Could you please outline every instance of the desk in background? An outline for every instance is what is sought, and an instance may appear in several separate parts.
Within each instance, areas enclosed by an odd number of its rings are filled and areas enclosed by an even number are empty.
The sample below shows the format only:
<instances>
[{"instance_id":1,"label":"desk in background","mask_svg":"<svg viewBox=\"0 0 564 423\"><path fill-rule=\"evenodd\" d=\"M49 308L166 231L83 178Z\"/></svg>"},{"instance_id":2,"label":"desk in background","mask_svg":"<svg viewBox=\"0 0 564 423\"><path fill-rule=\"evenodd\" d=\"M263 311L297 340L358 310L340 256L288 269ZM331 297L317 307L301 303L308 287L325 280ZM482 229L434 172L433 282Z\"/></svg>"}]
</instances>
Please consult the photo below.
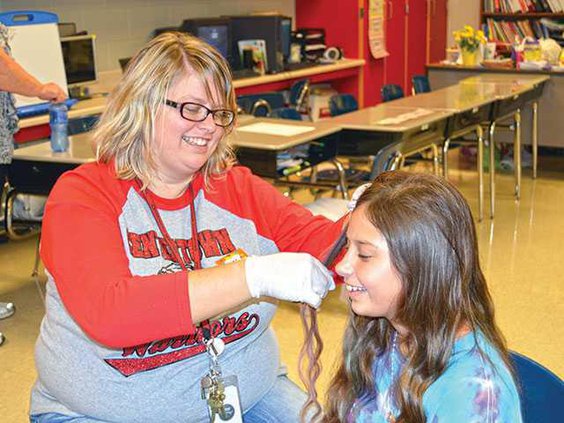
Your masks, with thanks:
<instances>
[{"instance_id":1,"label":"desk in background","mask_svg":"<svg viewBox=\"0 0 564 423\"><path fill-rule=\"evenodd\" d=\"M345 199L347 195L347 189L344 178L344 171L336 159L339 127L328 123L318 123L264 119L242 118L238 128L229 137L229 142L235 146L240 163L250 168L257 175L273 179L277 183L288 185L312 185L308 183L287 180L287 176L325 161L333 162L340 172L339 189ZM10 173L10 182L17 192L43 195L47 195L60 175L65 172L74 168L83 163L93 161L95 156L89 132L69 137L70 143L69 151L62 153L53 153L47 141L15 150ZM300 158L284 168L281 158L293 155ZM335 189L333 184L315 183L316 187ZM270 125L276 125L276 134L264 133ZM255 127L257 131L238 130L256 124L263 126ZM283 135L284 130L292 135Z\"/></svg>"},{"instance_id":2,"label":"desk in background","mask_svg":"<svg viewBox=\"0 0 564 423\"><path fill-rule=\"evenodd\" d=\"M350 91L357 86L357 81L360 70L365 63L364 59L343 59L331 64L327 64L291 71L287 71L276 74L240 79L232 82L237 94L248 94L287 89L295 80L309 78L312 83L338 81L344 85L343 91ZM50 133L48 114L29 118L21 119L19 123L20 130L15 137L17 143L24 143L31 140L36 140L48 137ZM102 96L78 102L69 112L69 119L73 119L101 114L105 108L106 102L106 96ZM112 72L108 77L114 84L118 82L121 73ZM111 90L113 86L109 87L105 86L106 90Z\"/></svg>"},{"instance_id":3,"label":"desk in background","mask_svg":"<svg viewBox=\"0 0 564 423\"><path fill-rule=\"evenodd\" d=\"M427 70L432 90L456 84L464 79L475 76L507 76L519 79L540 76L551 77L544 84L544 91L538 102L539 113L538 118L538 146L564 148L564 139L561 135L564 131L564 120L560 118L560 114L564 107L564 72L550 72L510 70L460 67L435 64L427 65ZM528 113L522 116L522 125L523 133L528 134L533 132L533 115ZM502 133L498 140L505 142L512 142L506 139ZM532 139L524 138L525 143L532 143Z\"/></svg>"},{"instance_id":4,"label":"desk in background","mask_svg":"<svg viewBox=\"0 0 564 423\"><path fill-rule=\"evenodd\" d=\"M427 93L399 99L391 103L394 107L419 108L452 112L445 127L442 149L443 174L446 179L448 175L448 150L451 141L472 132L476 132L478 149L477 159L478 185L479 221L483 219L483 198L484 194L483 183L483 131L480 123L489 121L492 109L496 101L496 97L485 95L475 86L463 86L459 84Z\"/></svg>"},{"instance_id":5,"label":"desk in background","mask_svg":"<svg viewBox=\"0 0 564 423\"><path fill-rule=\"evenodd\" d=\"M400 167L406 156L431 148L434 153L434 170L438 174L438 146L443 144L445 129L452 112L448 111L396 107L392 101L373 107L363 109L335 117L330 121L342 128L338 154L348 156L375 156L371 175L371 179L382 171Z\"/></svg>"}]
</instances>

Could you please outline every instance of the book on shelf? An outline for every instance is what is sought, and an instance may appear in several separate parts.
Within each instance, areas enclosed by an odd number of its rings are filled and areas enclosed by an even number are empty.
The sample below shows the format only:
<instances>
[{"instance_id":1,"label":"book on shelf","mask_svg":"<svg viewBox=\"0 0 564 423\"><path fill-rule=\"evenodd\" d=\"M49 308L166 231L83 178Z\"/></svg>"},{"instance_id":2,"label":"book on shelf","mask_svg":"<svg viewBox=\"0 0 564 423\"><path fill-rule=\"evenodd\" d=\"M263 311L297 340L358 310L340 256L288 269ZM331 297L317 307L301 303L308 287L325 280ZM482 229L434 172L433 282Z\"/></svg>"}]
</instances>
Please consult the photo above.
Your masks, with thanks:
<instances>
[{"instance_id":1,"label":"book on shelf","mask_svg":"<svg viewBox=\"0 0 564 423\"><path fill-rule=\"evenodd\" d=\"M507 14L528 13L564 13L564 0L483 0L483 11L486 13L503 13Z\"/></svg>"}]
</instances>

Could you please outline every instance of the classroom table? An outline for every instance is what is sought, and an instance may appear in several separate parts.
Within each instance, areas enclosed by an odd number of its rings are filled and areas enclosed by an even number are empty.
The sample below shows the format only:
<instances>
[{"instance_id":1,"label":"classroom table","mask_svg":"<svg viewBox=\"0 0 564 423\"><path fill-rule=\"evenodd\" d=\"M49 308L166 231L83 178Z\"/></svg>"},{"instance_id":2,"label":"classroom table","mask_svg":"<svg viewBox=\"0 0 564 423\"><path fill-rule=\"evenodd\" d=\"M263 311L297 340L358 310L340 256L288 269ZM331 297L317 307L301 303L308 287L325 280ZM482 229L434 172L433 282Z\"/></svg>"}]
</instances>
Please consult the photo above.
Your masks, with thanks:
<instances>
[{"instance_id":1,"label":"classroom table","mask_svg":"<svg viewBox=\"0 0 564 423\"><path fill-rule=\"evenodd\" d=\"M423 94L401 98L390 103L395 107L408 108L419 108L451 112L452 114L449 118L445 129L442 153L443 175L448 178L448 158L447 153L451 140L459 138L472 132L476 133L478 149L477 159L478 183L479 220L483 220L483 131L480 124L488 119L496 99L483 94L474 86L453 85L442 89Z\"/></svg>"},{"instance_id":2,"label":"classroom table","mask_svg":"<svg viewBox=\"0 0 564 423\"><path fill-rule=\"evenodd\" d=\"M524 85L530 88L525 96L521 97L522 105L530 103L532 111L531 140L533 160L533 178L536 178L537 174L538 144L538 121L539 117L538 110L538 106L539 100L544 90L546 84L550 79L549 75L535 74L499 74L494 73L490 74L484 74L467 78L460 82L464 84L485 84L492 83L518 85ZM502 100L502 103L507 103L507 100ZM496 113L503 113L502 110ZM500 103L500 108L503 106Z\"/></svg>"},{"instance_id":3,"label":"classroom table","mask_svg":"<svg viewBox=\"0 0 564 423\"><path fill-rule=\"evenodd\" d=\"M348 193L344 169L341 163L336 159L339 140L340 127L331 121L323 122L312 122L264 118L246 119L227 140L235 147L238 160L241 164L249 167L257 175L271 179L276 184L290 186L313 187L325 189L335 189L335 185L330 182L295 180L287 178L306 169L313 169L318 163L329 162L333 164L337 170L338 176L337 188L344 199L348 199Z\"/></svg>"},{"instance_id":4,"label":"classroom table","mask_svg":"<svg viewBox=\"0 0 564 423\"><path fill-rule=\"evenodd\" d=\"M514 155L515 197L520 200L521 174L521 109L531 102L533 113L532 138L533 158L533 177L536 177L537 168L538 130L537 120L538 116L538 100L542 94L544 85L549 78L545 75L522 75L517 76L511 75L486 75L467 78L459 83L462 87L470 87L478 90L487 96L494 97L496 101L492 109L488 124L488 134L490 157L489 167L490 171L490 192L491 214L493 218L495 211L494 203L495 191L495 130L498 123L505 121L513 116L514 122Z\"/></svg>"},{"instance_id":5,"label":"classroom table","mask_svg":"<svg viewBox=\"0 0 564 423\"><path fill-rule=\"evenodd\" d=\"M433 151L433 161L435 173L438 173L438 145L442 145L446 126L452 112L445 110L430 110L412 107L396 107L391 102L334 117L331 121L342 128L341 137L339 144L338 154L348 156L376 156L371 177L375 176L379 171L394 169L400 167L408 156L429 149Z\"/></svg>"},{"instance_id":6,"label":"classroom table","mask_svg":"<svg viewBox=\"0 0 564 423\"><path fill-rule=\"evenodd\" d=\"M236 130L228 136L228 142L234 146L240 163L249 167L257 175L273 179L277 183L288 185L311 186L312 183L286 180L288 176L324 161L329 161L335 165L339 174L338 189L346 200L348 195L343 166L336 160L339 127L328 123L319 123L262 119L241 116ZM69 137L69 149L65 153L53 153L48 140L25 146L15 150L9 178L11 188L9 202L12 203L16 193L22 193L40 195L48 195L56 181L63 173L85 163L95 161L95 148L92 143L90 131ZM324 183L313 183L318 188L335 189L334 184ZM285 163L280 158L286 158Z\"/></svg>"}]
</instances>

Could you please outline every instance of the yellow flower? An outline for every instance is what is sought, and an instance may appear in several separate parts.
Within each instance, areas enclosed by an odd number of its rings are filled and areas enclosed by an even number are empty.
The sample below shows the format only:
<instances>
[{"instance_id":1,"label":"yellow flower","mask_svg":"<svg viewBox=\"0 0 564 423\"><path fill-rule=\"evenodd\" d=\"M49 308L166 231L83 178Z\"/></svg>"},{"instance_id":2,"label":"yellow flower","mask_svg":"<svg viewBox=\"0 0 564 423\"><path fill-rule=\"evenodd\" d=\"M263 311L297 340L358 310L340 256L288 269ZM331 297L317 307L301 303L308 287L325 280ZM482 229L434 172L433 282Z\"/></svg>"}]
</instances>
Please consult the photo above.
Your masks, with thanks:
<instances>
[{"instance_id":1,"label":"yellow flower","mask_svg":"<svg viewBox=\"0 0 564 423\"><path fill-rule=\"evenodd\" d=\"M456 42L462 50L475 51L479 46L487 41L482 30L476 30L469 25L465 25L461 30L454 31L453 34Z\"/></svg>"}]
</instances>

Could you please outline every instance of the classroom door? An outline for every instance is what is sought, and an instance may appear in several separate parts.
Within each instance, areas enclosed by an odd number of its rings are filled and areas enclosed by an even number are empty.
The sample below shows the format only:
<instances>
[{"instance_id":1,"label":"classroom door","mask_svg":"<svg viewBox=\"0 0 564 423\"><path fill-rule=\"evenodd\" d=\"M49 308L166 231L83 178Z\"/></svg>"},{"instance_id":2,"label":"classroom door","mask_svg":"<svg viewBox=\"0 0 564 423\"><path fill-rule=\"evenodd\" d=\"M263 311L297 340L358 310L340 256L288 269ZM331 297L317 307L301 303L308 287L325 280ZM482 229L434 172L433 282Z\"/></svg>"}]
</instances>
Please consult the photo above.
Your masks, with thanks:
<instances>
[{"instance_id":1,"label":"classroom door","mask_svg":"<svg viewBox=\"0 0 564 423\"><path fill-rule=\"evenodd\" d=\"M425 75L425 69L426 59L427 53L426 49L427 43L427 5L425 1L421 0L406 0L407 32L406 40L407 62L405 80L404 84L406 88L406 95L411 94L411 79L413 75Z\"/></svg>"},{"instance_id":2,"label":"classroom door","mask_svg":"<svg viewBox=\"0 0 564 423\"><path fill-rule=\"evenodd\" d=\"M447 9L447 0L428 0L428 26L429 30L428 37L428 52L427 63L437 63L444 59L446 55L447 23L447 18L448 14Z\"/></svg>"},{"instance_id":3,"label":"classroom door","mask_svg":"<svg viewBox=\"0 0 564 423\"><path fill-rule=\"evenodd\" d=\"M407 87L406 80L407 52L406 45L407 25L406 2L409 0L388 0L386 3L386 44L389 55L384 62L384 84L395 84L400 85L405 92Z\"/></svg>"}]
</instances>

